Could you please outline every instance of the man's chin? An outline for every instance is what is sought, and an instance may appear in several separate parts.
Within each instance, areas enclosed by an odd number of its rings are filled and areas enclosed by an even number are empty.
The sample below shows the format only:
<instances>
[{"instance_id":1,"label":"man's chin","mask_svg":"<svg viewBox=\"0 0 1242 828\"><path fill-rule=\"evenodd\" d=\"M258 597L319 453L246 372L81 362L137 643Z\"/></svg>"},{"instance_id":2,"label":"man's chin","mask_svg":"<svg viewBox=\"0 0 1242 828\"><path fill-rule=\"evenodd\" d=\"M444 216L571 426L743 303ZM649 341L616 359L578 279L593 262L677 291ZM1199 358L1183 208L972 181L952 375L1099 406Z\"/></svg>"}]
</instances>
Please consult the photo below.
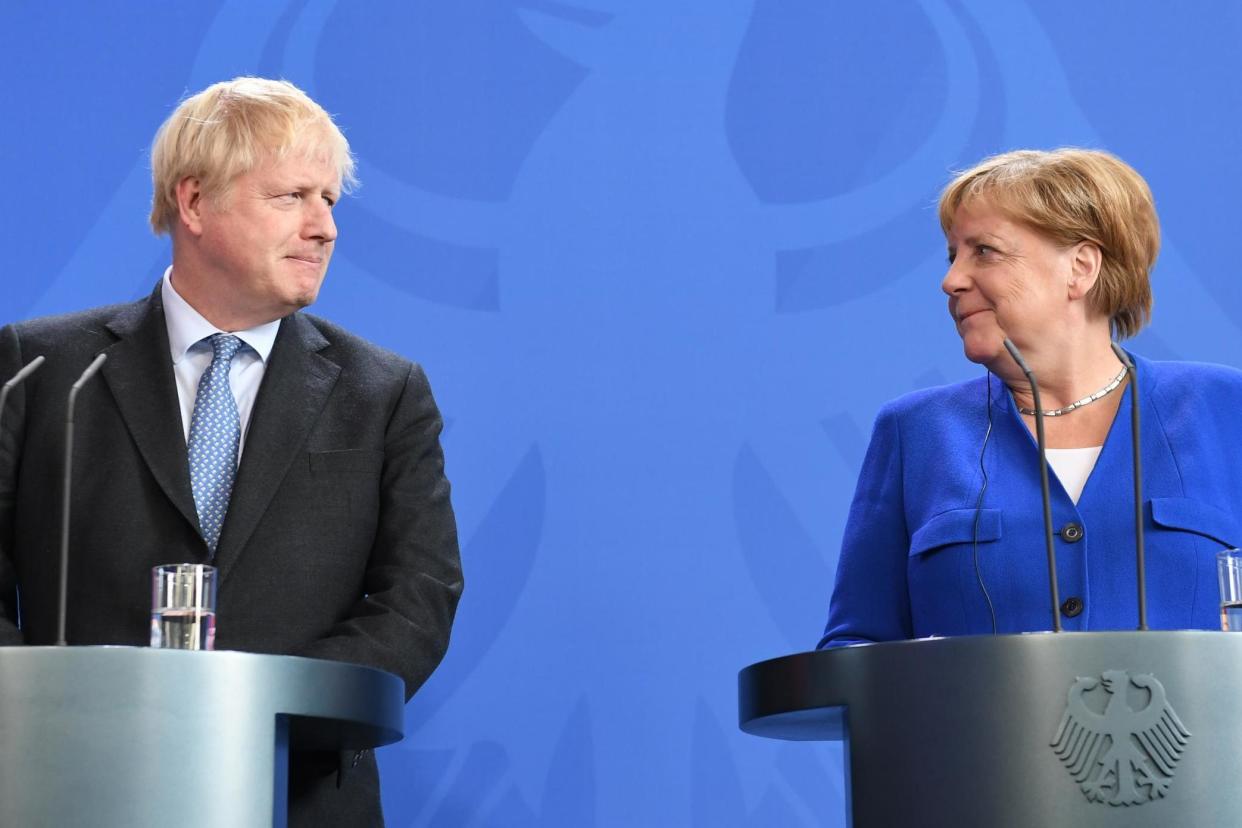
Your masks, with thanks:
<instances>
[{"instance_id":1,"label":"man's chin","mask_svg":"<svg viewBox=\"0 0 1242 828\"><path fill-rule=\"evenodd\" d=\"M314 304L317 300L320 290L322 282L319 282L312 285L308 284L293 292L288 298L288 304L292 310L299 310Z\"/></svg>"},{"instance_id":2,"label":"man's chin","mask_svg":"<svg viewBox=\"0 0 1242 828\"><path fill-rule=\"evenodd\" d=\"M278 314L274 319L282 319L313 304L317 298L317 294L301 294L282 298L279 304L273 303L270 307L270 314Z\"/></svg>"}]
</instances>

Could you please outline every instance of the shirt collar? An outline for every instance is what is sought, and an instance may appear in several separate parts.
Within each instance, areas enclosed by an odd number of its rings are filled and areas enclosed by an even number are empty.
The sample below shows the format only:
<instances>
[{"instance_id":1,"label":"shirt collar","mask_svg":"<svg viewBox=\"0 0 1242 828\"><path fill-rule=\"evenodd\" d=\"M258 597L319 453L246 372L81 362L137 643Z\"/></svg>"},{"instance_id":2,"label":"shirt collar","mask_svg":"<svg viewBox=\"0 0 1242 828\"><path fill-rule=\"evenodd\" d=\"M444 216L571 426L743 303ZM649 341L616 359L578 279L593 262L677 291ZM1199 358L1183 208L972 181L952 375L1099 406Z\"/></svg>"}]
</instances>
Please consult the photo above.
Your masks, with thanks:
<instances>
[{"instance_id":1,"label":"shirt collar","mask_svg":"<svg viewBox=\"0 0 1242 828\"><path fill-rule=\"evenodd\" d=\"M162 282L161 292L173 365L178 364L186 355L189 350L205 338L222 331L207 320L177 293L171 282L172 266L166 269ZM275 320L246 330L230 332L239 338L265 363L273 347L281 320Z\"/></svg>"}]
</instances>

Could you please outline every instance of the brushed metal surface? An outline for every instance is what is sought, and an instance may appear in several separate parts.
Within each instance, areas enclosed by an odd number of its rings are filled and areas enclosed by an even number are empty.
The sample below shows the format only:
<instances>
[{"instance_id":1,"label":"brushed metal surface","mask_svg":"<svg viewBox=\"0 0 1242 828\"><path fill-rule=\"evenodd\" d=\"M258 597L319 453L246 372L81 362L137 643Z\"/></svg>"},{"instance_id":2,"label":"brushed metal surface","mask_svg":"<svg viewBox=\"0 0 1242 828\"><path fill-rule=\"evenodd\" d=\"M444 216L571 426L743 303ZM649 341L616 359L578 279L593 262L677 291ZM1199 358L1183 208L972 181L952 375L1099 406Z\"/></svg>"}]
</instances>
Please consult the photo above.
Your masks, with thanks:
<instances>
[{"instance_id":1,"label":"brushed metal surface","mask_svg":"<svg viewBox=\"0 0 1242 828\"><path fill-rule=\"evenodd\" d=\"M124 647L0 647L0 826L195 826L267 826L284 824L283 763L289 746L351 749L374 747L400 740L403 728L404 689L401 680L380 670L312 659L222 651L200 652Z\"/></svg>"},{"instance_id":2,"label":"brushed metal surface","mask_svg":"<svg viewBox=\"0 0 1242 828\"><path fill-rule=\"evenodd\" d=\"M1237 701L1242 694L1242 634L1205 631L1170 632L1045 633L936 639L863 645L791 655L754 664L739 673L739 722L745 732L777 739L844 740L847 744L850 817L857 828L899 825L1010 826L1109 826L1225 825L1242 823L1242 787L1237 782L1237 757L1242 755L1242 718ZM1191 736L1165 797L1139 805L1123 806L1089 801L1051 747L1076 677L1099 677L1108 669L1155 676Z\"/></svg>"}]
</instances>

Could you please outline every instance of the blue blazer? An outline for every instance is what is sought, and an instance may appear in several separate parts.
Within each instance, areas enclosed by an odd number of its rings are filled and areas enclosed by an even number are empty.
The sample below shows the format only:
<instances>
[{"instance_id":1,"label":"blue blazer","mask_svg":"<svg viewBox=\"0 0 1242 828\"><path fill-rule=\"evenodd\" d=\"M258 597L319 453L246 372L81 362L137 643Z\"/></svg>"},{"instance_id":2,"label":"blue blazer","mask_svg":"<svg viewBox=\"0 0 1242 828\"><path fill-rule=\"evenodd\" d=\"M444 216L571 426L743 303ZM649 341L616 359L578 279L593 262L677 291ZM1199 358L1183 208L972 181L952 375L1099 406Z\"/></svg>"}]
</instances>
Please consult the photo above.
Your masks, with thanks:
<instances>
[{"instance_id":1,"label":"blue blazer","mask_svg":"<svg viewBox=\"0 0 1242 828\"><path fill-rule=\"evenodd\" d=\"M1052 629L1036 443L1003 382L990 375L973 381L914 392L884 406L877 417L846 526L826 631L818 646L924 637L990 633L993 625L980 579L995 608L997 632L1006 633ZM1156 629L1220 628L1215 552L1242 543L1242 371L1214 365L1136 360L1140 400L1149 627ZM1060 600L1079 599L1082 611L1061 618L1065 630L1135 629L1138 623L1129 387L1077 505L1049 470ZM976 505L981 490L980 455L989 418L988 382L991 386L991 433L983 459L989 481L976 522Z\"/></svg>"}]
</instances>

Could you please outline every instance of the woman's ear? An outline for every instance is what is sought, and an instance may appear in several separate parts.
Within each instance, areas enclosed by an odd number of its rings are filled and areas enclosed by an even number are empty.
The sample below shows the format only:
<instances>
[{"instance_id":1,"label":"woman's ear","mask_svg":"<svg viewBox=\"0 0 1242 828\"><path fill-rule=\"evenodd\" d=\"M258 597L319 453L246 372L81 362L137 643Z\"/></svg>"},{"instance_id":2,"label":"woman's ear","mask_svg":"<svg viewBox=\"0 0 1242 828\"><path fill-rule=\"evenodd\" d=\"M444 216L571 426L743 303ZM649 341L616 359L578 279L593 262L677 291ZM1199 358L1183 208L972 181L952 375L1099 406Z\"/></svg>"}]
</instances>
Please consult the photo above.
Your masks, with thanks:
<instances>
[{"instance_id":1,"label":"woman's ear","mask_svg":"<svg viewBox=\"0 0 1242 828\"><path fill-rule=\"evenodd\" d=\"M1098 279L1102 265L1102 253L1098 245L1091 241L1084 241L1076 244L1070 251L1071 259L1071 270L1068 284L1069 290L1069 299L1084 299Z\"/></svg>"}]
</instances>

